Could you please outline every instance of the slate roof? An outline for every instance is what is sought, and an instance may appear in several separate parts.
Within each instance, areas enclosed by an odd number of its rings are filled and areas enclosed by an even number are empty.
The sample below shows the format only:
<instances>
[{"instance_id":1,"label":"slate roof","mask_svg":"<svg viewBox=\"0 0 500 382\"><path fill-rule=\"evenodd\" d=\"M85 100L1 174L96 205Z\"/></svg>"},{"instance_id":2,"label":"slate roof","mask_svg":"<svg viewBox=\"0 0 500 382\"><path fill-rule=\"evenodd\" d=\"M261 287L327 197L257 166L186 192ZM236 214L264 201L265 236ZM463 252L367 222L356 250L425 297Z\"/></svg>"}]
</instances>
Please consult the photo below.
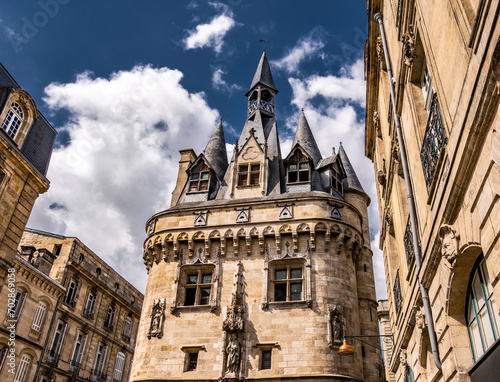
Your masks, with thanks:
<instances>
[{"instance_id":1,"label":"slate roof","mask_svg":"<svg viewBox=\"0 0 500 382\"><path fill-rule=\"evenodd\" d=\"M218 178L222 180L227 169L228 165L226 146L225 138L223 128L222 119L221 119L212 136L206 146L204 152L205 156L213 168Z\"/></svg>"},{"instance_id":2,"label":"slate roof","mask_svg":"<svg viewBox=\"0 0 500 382\"><path fill-rule=\"evenodd\" d=\"M343 182L344 189L351 189L359 191L365 193L351 163L347 156L347 155L341 143L340 145L338 155L339 155L343 165L346 173L346 177Z\"/></svg>"},{"instance_id":3,"label":"slate roof","mask_svg":"<svg viewBox=\"0 0 500 382\"><path fill-rule=\"evenodd\" d=\"M268 59L265 50L262 55L257 69L255 73L249 90L246 95L247 97L251 91L259 82L273 89L277 94L278 92L275 86L271 72Z\"/></svg>"},{"instance_id":4,"label":"slate roof","mask_svg":"<svg viewBox=\"0 0 500 382\"><path fill-rule=\"evenodd\" d=\"M293 149L298 142L300 145L313 160L314 166L315 167L321 162L322 156L320 151L317 145L316 141L305 116L303 110L302 111L299 120L292 146Z\"/></svg>"}]
</instances>

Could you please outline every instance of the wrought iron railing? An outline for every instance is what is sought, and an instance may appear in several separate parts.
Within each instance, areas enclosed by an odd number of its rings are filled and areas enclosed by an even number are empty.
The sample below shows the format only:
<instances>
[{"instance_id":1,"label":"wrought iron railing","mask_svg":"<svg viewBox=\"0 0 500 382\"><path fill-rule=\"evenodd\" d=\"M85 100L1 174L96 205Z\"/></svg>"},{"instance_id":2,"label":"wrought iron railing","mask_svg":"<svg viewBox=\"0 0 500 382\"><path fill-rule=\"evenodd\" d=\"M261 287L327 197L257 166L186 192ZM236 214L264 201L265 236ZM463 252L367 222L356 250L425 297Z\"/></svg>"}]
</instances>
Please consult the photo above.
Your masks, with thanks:
<instances>
[{"instance_id":1,"label":"wrought iron railing","mask_svg":"<svg viewBox=\"0 0 500 382\"><path fill-rule=\"evenodd\" d=\"M51 365L53 366L57 366L59 359L60 353L50 352L48 353L47 354L47 358L46 362Z\"/></svg>"},{"instance_id":2,"label":"wrought iron railing","mask_svg":"<svg viewBox=\"0 0 500 382\"><path fill-rule=\"evenodd\" d=\"M76 304L76 301L74 299L67 297L64 302L74 308Z\"/></svg>"},{"instance_id":3,"label":"wrought iron railing","mask_svg":"<svg viewBox=\"0 0 500 382\"><path fill-rule=\"evenodd\" d=\"M255 111L255 110L260 109L266 111L270 113L274 113L274 104L261 100L258 103L257 101L250 105L248 109L248 113L249 115Z\"/></svg>"},{"instance_id":4,"label":"wrought iron railing","mask_svg":"<svg viewBox=\"0 0 500 382\"><path fill-rule=\"evenodd\" d=\"M74 373L78 373L78 372L80 368L81 363L71 359L69 367L69 371Z\"/></svg>"},{"instance_id":5,"label":"wrought iron railing","mask_svg":"<svg viewBox=\"0 0 500 382\"><path fill-rule=\"evenodd\" d=\"M447 139L441 116L440 109L436 94L434 94L432 100L430 112L425 134L420 154L427 190L429 192L433 181L441 150L447 143Z\"/></svg>"},{"instance_id":6,"label":"wrought iron railing","mask_svg":"<svg viewBox=\"0 0 500 382\"><path fill-rule=\"evenodd\" d=\"M89 318L92 319L94 318L94 312L92 310L85 308L83 312L83 316L84 315Z\"/></svg>"},{"instance_id":7,"label":"wrought iron railing","mask_svg":"<svg viewBox=\"0 0 500 382\"><path fill-rule=\"evenodd\" d=\"M91 372L91 381L94 382L105 382L107 378L107 374L103 374L102 371L100 371L96 369L92 369Z\"/></svg>"},{"instance_id":8,"label":"wrought iron railing","mask_svg":"<svg viewBox=\"0 0 500 382\"><path fill-rule=\"evenodd\" d=\"M399 274L399 270L398 268L396 275L393 288L393 292L395 308L396 314L398 314L400 310L402 301L401 290Z\"/></svg>"}]
</instances>

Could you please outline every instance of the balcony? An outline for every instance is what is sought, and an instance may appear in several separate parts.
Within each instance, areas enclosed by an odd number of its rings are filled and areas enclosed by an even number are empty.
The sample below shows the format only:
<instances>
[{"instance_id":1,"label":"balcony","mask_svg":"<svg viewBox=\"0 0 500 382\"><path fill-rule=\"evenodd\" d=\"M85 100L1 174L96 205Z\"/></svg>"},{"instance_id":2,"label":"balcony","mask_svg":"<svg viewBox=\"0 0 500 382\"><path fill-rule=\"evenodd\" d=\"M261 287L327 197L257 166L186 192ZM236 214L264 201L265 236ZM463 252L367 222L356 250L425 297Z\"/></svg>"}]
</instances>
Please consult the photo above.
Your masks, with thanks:
<instances>
[{"instance_id":1,"label":"balcony","mask_svg":"<svg viewBox=\"0 0 500 382\"><path fill-rule=\"evenodd\" d=\"M107 378L107 375L102 373L103 372L96 369L92 369L90 378L92 382L105 382Z\"/></svg>"},{"instance_id":2,"label":"balcony","mask_svg":"<svg viewBox=\"0 0 500 382\"><path fill-rule=\"evenodd\" d=\"M92 310L85 308L83 312L83 315L90 319L94 319L94 314L93 310Z\"/></svg>"},{"instance_id":3,"label":"balcony","mask_svg":"<svg viewBox=\"0 0 500 382\"><path fill-rule=\"evenodd\" d=\"M73 308L75 307L76 303L77 302L73 299L67 298L64 301L65 303Z\"/></svg>"},{"instance_id":4,"label":"balcony","mask_svg":"<svg viewBox=\"0 0 500 382\"><path fill-rule=\"evenodd\" d=\"M427 126L420 154L428 194L432 187L435 173L440 157L442 148L447 145L447 139L443 124L439 105L436 94L434 94L432 100Z\"/></svg>"},{"instance_id":5,"label":"balcony","mask_svg":"<svg viewBox=\"0 0 500 382\"><path fill-rule=\"evenodd\" d=\"M54 367L58 367L57 366L59 359L60 354L58 353L50 352L48 353L47 354L46 363Z\"/></svg>"},{"instance_id":6,"label":"balcony","mask_svg":"<svg viewBox=\"0 0 500 382\"><path fill-rule=\"evenodd\" d=\"M69 367L69 371L74 373L78 373L80 368L81 363L74 360L71 360L70 363Z\"/></svg>"}]
</instances>

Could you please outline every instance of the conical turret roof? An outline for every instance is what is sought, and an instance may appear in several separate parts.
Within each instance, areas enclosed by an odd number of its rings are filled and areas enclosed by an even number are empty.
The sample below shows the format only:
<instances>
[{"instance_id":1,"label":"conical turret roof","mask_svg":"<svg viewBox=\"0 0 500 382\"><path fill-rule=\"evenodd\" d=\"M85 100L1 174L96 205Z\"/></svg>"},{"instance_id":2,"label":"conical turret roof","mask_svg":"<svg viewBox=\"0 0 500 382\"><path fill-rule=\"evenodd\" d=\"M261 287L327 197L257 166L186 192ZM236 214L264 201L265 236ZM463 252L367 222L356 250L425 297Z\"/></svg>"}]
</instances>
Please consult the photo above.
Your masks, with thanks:
<instances>
[{"instance_id":1,"label":"conical turret roof","mask_svg":"<svg viewBox=\"0 0 500 382\"><path fill-rule=\"evenodd\" d=\"M227 155L226 146L223 128L222 119L221 119L212 136L206 146L204 152L205 157L213 168L218 178L222 179L228 166L228 162Z\"/></svg>"},{"instance_id":2,"label":"conical turret roof","mask_svg":"<svg viewBox=\"0 0 500 382\"><path fill-rule=\"evenodd\" d=\"M303 111L302 109L295 135L294 140L292 144L292 149L298 142L300 145L313 160L315 168L318 165L322 158L321 153L317 145L316 141Z\"/></svg>"},{"instance_id":3,"label":"conical turret roof","mask_svg":"<svg viewBox=\"0 0 500 382\"><path fill-rule=\"evenodd\" d=\"M339 155L343 165L346 174L346 178L344 180L344 187L348 189L353 189L365 193L357 176L352 166L341 143L340 145L338 155Z\"/></svg>"},{"instance_id":4,"label":"conical turret roof","mask_svg":"<svg viewBox=\"0 0 500 382\"><path fill-rule=\"evenodd\" d=\"M278 91L275 86L271 72L268 59L265 50L262 55L257 69L254 76L249 90L246 95L247 96L254 87L259 83L261 83L273 89L277 93Z\"/></svg>"}]
</instances>

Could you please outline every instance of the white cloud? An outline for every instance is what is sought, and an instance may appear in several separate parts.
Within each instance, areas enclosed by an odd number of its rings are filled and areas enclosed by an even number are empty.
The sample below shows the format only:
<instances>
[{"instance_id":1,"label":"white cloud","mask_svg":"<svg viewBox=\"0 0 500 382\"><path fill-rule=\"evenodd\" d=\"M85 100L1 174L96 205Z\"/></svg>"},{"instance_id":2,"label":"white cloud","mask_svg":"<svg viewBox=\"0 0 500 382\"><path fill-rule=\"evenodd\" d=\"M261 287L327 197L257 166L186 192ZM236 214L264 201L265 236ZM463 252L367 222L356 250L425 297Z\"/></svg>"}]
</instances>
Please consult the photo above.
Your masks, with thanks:
<instances>
[{"instance_id":1,"label":"white cloud","mask_svg":"<svg viewBox=\"0 0 500 382\"><path fill-rule=\"evenodd\" d=\"M234 91L242 90L243 89L241 85L235 84L230 84L221 77L225 74L226 74L221 68L217 68L213 73L212 78L212 86L217 90L221 91L226 92L231 95Z\"/></svg>"},{"instance_id":2,"label":"white cloud","mask_svg":"<svg viewBox=\"0 0 500 382\"><path fill-rule=\"evenodd\" d=\"M297 44L287 52L285 56L280 59L271 61L273 66L280 70L284 70L288 73L294 73L298 72L300 64L305 60L310 59L316 55L323 57L321 52L325 45L322 30L319 28L315 28L310 34L298 40Z\"/></svg>"},{"instance_id":3,"label":"white cloud","mask_svg":"<svg viewBox=\"0 0 500 382\"><path fill-rule=\"evenodd\" d=\"M49 191L38 199L29 222L29 226L69 236L76 236L141 290L145 290L146 274L142 259L142 244L145 238L145 222L153 214L168 207L178 171L179 149L191 147L199 153L215 129L218 113L208 106L203 93L189 93L180 83L182 76L181 71L164 68L156 69L149 66L138 66L129 71L120 71L107 78L92 78L89 73L80 74L73 83L48 85L44 99L51 110L67 109L71 119L61 128L67 131L70 137L69 143L54 150L48 175L51 185Z\"/></svg>"},{"instance_id":4,"label":"white cloud","mask_svg":"<svg viewBox=\"0 0 500 382\"><path fill-rule=\"evenodd\" d=\"M338 153L338 147L341 142L365 191L371 196L371 204L368 209L369 215L371 237L375 238L372 242L372 250L374 254L374 265L377 294L377 299L386 297L382 257L378 248L378 239L380 231L380 226L373 165L369 159L365 157L364 140L364 120L359 114L363 112L365 101L365 86L363 66L363 60L358 60L350 66L343 68L339 76L324 76L314 75L304 79L288 78L293 92L292 103L298 106L297 110L304 108L305 115L314 134L319 147L324 157L331 155L332 149L331 144L335 145ZM287 126L290 130L295 131L299 116L298 112L287 120ZM288 150L282 150L284 157L288 154Z\"/></svg>"},{"instance_id":5,"label":"white cloud","mask_svg":"<svg viewBox=\"0 0 500 382\"><path fill-rule=\"evenodd\" d=\"M233 13L228 7L220 3L210 3L215 9L222 10L222 14L218 15L211 19L209 23L201 24L197 25L195 29L188 31L188 36L183 40L185 49L192 49L208 47L213 49L217 54L221 52L224 41L223 40L227 32L236 26Z\"/></svg>"}]
</instances>

